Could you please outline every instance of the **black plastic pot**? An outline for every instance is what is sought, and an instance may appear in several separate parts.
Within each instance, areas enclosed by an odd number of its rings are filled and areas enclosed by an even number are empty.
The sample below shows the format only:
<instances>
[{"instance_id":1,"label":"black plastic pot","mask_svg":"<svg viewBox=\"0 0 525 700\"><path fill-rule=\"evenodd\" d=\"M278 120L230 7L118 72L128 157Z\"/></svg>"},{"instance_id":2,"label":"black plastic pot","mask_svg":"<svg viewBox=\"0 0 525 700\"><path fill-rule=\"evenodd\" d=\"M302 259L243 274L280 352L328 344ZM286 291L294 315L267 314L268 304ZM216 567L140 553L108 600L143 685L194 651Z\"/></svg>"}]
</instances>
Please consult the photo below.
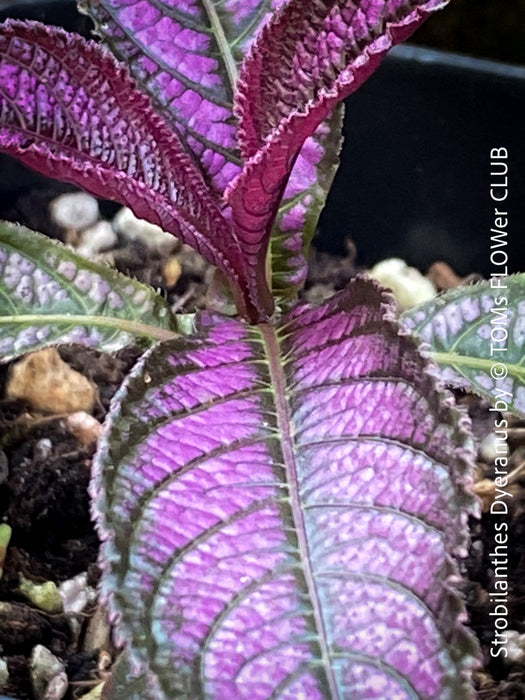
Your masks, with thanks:
<instances>
[{"instance_id":1,"label":"black plastic pot","mask_svg":"<svg viewBox=\"0 0 525 700\"><path fill-rule=\"evenodd\" d=\"M447 260L463 275L476 271L490 275L490 229L494 222L495 203L490 196L490 149L504 147L509 151L509 195L504 205L509 211L508 249L510 270L525 271L525 250L523 229L525 222L525 145L523 137L523 116L525 112L525 67L517 67L404 45L394 49L371 79L348 99L346 104L345 141L339 170L321 221L320 246L331 251L343 250L343 239L350 235L357 245L359 263L368 265L386 256L398 256L423 269L438 259Z\"/></svg>"},{"instance_id":2,"label":"black plastic pot","mask_svg":"<svg viewBox=\"0 0 525 700\"><path fill-rule=\"evenodd\" d=\"M0 21L4 21L9 18L35 20L51 24L56 24L70 31L75 31L87 36L92 26L89 19L83 16L78 12L75 0L0 0Z\"/></svg>"},{"instance_id":3,"label":"black plastic pot","mask_svg":"<svg viewBox=\"0 0 525 700\"><path fill-rule=\"evenodd\" d=\"M490 197L490 150L504 146L509 152L509 196L505 203L509 213L509 267L511 271L525 271L525 248L522 244L522 228L525 222L525 151L522 122L525 111L525 68L474 59L408 46L400 46L391 53L377 72L347 103L345 139L340 168L320 224L319 247L334 252L343 252L345 238L351 237L358 247L358 264L369 265L386 256L398 256L423 269L438 259L446 260L462 274L478 271L490 275L490 229L494 219L494 202ZM8 17L23 17L60 25L89 37L90 21L77 13L74 0L35 1L31 0L0 0L0 21ZM0 158L0 217L2 213L2 200L12 202L19 193L43 180L10 159Z\"/></svg>"}]
</instances>

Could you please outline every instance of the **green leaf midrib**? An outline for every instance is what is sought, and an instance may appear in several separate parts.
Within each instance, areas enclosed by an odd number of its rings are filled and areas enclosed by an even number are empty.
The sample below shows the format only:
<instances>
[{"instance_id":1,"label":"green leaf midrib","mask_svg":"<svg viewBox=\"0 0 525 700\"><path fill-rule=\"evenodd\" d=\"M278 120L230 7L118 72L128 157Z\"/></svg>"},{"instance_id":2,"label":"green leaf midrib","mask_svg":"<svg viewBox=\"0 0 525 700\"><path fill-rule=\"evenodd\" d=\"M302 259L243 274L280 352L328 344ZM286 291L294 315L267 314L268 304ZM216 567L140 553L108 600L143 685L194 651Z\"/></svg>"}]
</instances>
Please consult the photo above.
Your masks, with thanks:
<instances>
[{"instance_id":1,"label":"green leaf midrib","mask_svg":"<svg viewBox=\"0 0 525 700\"><path fill-rule=\"evenodd\" d=\"M287 399L288 394L286 377L283 368L280 344L275 328L268 324L259 324L262 344L268 363L268 368L273 389L276 419L281 441L283 462L289 485L290 503L302 566L302 570L307 587L312 608L316 631L327 682L332 700L336 700L340 697L337 682L332 664L327 632L324 621L320 597L315 580L306 533L305 517L298 489L299 479L291 416Z\"/></svg>"},{"instance_id":2,"label":"green leaf midrib","mask_svg":"<svg viewBox=\"0 0 525 700\"><path fill-rule=\"evenodd\" d=\"M491 368L495 363L504 362L508 372L525 382L525 366L521 363L505 363L504 359L492 358L485 358L459 354L456 352L431 352L430 354L433 360L440 365L451 366L459 368L462 367L472 369L479 369L489 372Z\"/></svg>"},{"instance_id":3,"label":"green leaf midrib","mask_svg":"<svg viewBox=\"0 0 525 700\"><path fill-rule=\"evenodd\" d=\"M204 8L209 18L213 34L218 45L221 56L222 56L233 94L238 78L238 74L237 65L230 46L226 37L224 29L221 22L213 0L201 0Z\"/></svg>"},{"instance_id":4,"label":"green leaf midrib","mask_svg":"<svg viewBox=\"0 0 525 700\"><path fill-rule=\"evenodd\" d=\"M139 337L147 337L153 340L164 341L178 337L178 334L172 331L138 321L100 315L80 314L17 314L8 316L0 316L0 326L11 325L37 325L41 326L58 325L75 326L82 325L92 327L112 328Z\"/></svg>"}]
</instances>

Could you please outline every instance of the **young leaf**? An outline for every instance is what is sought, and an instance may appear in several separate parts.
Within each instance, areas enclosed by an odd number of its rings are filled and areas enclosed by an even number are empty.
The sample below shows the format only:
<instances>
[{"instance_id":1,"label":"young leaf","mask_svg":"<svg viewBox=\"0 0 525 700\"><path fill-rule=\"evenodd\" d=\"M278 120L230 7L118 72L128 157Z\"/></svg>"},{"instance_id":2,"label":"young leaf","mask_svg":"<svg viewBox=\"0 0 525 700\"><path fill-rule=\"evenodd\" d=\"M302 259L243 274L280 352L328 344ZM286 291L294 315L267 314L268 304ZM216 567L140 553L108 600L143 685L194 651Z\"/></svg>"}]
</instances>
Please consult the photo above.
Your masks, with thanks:
<instances>
[{"instance_id":1,"label":"young leaf","mask_svg":"<svg viewBox=\"0 0 525 700\"><path fill-rule=\"evenodd\" d=\"M232 110L234 90L239 66L255 35L268 18L270 10L278 10L284 0L254 0L224 4L213 0L171 3L147 0L83 0L82 9L94 19L99 34L117 57L126 63L142 90L150 95L158 111L174 124L189 151L193 153L205 176L217 193L221 193L240 171L242 159L238 150L235 118ZM272 235L272 289L279 298L293 298L304 282L306 271L305 257L336 168L341 135L340 113L322 125L317 134L306 142L291 175Z\"/></svg>"},{"instance_id":2,"label":"young leaf","mask_svg":"<svg viewBox=\"0 0 525 700\"><path fill-rule=\"evenodd\" d=\"M98 451L91 491L102 541L102 594L108 600L120 642L126 642L131 675L119 674L121 684L145 677L151 686L140 698L243 698L467 698L474 643L459 622L465 615L453 588L458 572L451 555L465 555L467 516L474 504L464 487L470 479L471 442L465 417L452 407L451 398L439 391L413 341L384 317L392 312L378 286L361 278L320 308L297 307L277 329L267 324L250 325L202 313L194 340L162 342L144 358L114 399L109 426ZM124 686L116 697L137 697Z\"/></svg>"},{"instance_id":3,"label":"young leaf","mask_svg":"<svg viewBox=\"0 0 525 700\"><path fill-rule=\"evenodd\" d=\"M495 278L495 285L488 281L446 292L435 299L406 311L401 316L401 322L407 330L416 334L429 344L432 358L440 365L442 381L453 386L475 392L495 404L499 401L501 407L525 417L525 274L520 274L507 278Z\"/></svg>"},{"instance_id":4,"label":"young leaf","mask_svg":"<svg viewBox=\"0 0 525 700\"><path fill-rule=\"evenodd\" d=\"M137 341L150 343L175 337L177 330L177 323L164 299L150 288L101 265L89 261L73 253L65 247L25 228L0 221L0 355L2 362L49 345L63 343L81 343L109 351L113 351Z\"/></svg>"},{"instance_id":5,"label":"young leaf","mask_svg":"<svg viewBox=\"0 0 525 700\"><path fill-rule=\"evenodd\" d=\"M117 57L125 62L142 89L151 96L157 109L173 123L216 191L221 194L226 186L241 170L241 160L236 137L236 121L232 114L233 94L240 64L254 35L271 11L282 4L284 0L245 0L225 3L214 0L180 0L176 3L160 0L83 0L82 9L94 19L99 34Z\"/></svg>"},{"instance_id":6,"label":"young leaf","mask_svg":"<svg viewBox=\"0 0 525 700\"><path fill-rule=\"evenodd\" d=\"M243 247L255 255L266 248L279 203L297 156L305 140L330 113L336 104L356 90L374 71L390 48L408 37L429 14L445 5L447 0L372 0L356 3L345 0L326 0L312 4L311 0L290 0L263 28L244 63L237 92L236 113L240 121L238 136L243 157L247 160L242 172L225 191L225 198L231 207L234 226Z\"/></svg>"},{"instance_id":7,"label":"young leaf","mask_svg":"<svg viewBox=\"0 0 525 700\"><path fill-rule=\"evenodd\" d=\"M108 52L98 45L55 28L48 28L36 22L8 22L0 26L0 149L20 159L24 163L49 176L75 183L93 194L116 200L131 207L137 216L148 220L175 234L224 271L240 288L245 298L250 298L244 262L235 236L220 211L218 203L210 194L197 168L170 127L154 112L147 97L139 92L123 66L119 66ZM266 295L263 301L253 300L254 307L272 308L264 286L259 284L259 294ZM265 316L260 311L252 316Z\"/></svg>"},{"instance_id":8,"label":"young leaf","mask_svg":"<svg viewBox=\"0 0 525 700\"><path fill-rule=\"evenodd\" d=\"M339 164L338 156L342 143L342 126L344 110L342 104L336 107L333 114L318 127L314 135L306 140L300 152L289 179L272 231L270 241L271 268L272 272L271 281L272 294L282 300L295 299L298 291L303 287L307 273L307 259L309 248L317 226L318 221Z\"/></svg>"}]
</instances>

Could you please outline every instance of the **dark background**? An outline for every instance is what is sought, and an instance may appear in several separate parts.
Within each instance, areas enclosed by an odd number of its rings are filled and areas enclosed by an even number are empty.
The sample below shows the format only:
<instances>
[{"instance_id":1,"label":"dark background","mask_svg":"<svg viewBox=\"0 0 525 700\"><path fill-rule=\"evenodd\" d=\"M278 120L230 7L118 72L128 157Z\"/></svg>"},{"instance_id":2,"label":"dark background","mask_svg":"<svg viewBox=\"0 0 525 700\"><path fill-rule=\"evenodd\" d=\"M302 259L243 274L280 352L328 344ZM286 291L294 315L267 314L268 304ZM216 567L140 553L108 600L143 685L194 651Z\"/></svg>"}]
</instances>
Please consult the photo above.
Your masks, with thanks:
<instances>
[{"instance_id":1,"label":"dark background","mask_svg":"<svg viewBox=\"0 0 525 700\"><path fill-rule=\"evenodd\" d=\"M357 264L369 265L386 256L399 256L424 270L436 260L447 260L462 276L474 272L490 275L490 228L493 223L495 203L490 199L490 148L505 146L509 151L509 235L509 261L511 271L525 271L525 149L523 141L525 106L525 0L453 0L447 8L437 13L414 35L410 43L462 53L460 59L426 56L423 60L389 55L375 75L346 101L345 139L341 166L320 224L319 247L335 252L343 252L345 236L352 238L358 250ZM514 67L484 62L487 58L513 62ZM409 52L404 45L403 56Z\"/></svg>"},{"instance_id":2,"label":"dark background","mask_svg":"<svg viewBox=\"0 0 525 700\"><path fill-rule=\"evenodd\" d=\"M525 64L525 0L451 0L450 4L442 11L436 13L411 37L411 42L423 45L473 56L520 64Z\"/></svg>"}]
</instances>

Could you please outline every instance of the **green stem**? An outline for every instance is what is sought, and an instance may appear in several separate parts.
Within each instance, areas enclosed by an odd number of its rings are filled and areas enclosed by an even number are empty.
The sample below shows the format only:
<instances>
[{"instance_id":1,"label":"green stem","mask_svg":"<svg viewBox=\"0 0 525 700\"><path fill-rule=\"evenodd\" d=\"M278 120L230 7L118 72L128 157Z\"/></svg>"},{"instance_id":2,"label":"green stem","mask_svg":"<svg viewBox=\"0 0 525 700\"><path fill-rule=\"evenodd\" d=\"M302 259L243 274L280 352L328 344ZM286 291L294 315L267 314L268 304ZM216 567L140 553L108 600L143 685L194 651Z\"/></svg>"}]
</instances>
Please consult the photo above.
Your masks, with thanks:
<instances>
[{"instance_id":1,"label":"green stem","mask_svg":"<svg viewBox=\"0 0 525 700\"><path fill-rule=\"evenodd\" d=\"M297 536L297 545L302 563L308 597L311 602L313 615L330 697L334 700L339 700L340 696L335 675L331 661L331 653L326 625L322 609L321 596L313 569L310 546L307 539L305 517L298 486L300 482L293 431L293 422L291 417L289 404L286 398L288 391L287 382L283 368L280 344L274 328L267 324L259 324L258 328L261 334L268 365L274 397L276 419L281 441L283 463L286 470L292 516L294 521L294 530Z\"/></svg>"}]
</instances>

